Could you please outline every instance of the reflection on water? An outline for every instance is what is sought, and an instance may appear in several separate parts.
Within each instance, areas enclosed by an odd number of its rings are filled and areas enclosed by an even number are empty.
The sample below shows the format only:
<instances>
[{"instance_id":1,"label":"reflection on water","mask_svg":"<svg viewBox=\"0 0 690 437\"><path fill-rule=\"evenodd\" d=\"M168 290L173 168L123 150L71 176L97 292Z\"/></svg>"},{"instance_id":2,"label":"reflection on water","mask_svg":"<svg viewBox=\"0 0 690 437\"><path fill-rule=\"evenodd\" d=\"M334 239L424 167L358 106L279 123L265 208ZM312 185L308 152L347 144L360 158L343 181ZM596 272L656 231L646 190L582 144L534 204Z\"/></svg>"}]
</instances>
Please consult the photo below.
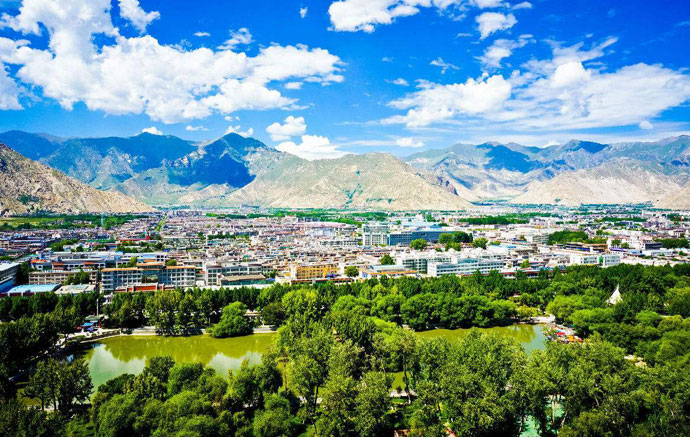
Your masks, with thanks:
<instances>
[{"instance_id":1,"label":"reflection on water","mask_svg":"<svg viewBox=\"0 0 690 437\"><path fill-rule=\"evenodd\" d=\"M111 379L125 373L139 374L143 369L147 358L166 355L172 356L176 362L198 362L215 369L222 377L227 377L229 370L238 368L245 358L251 363L259 363L261 355L272 343L275 334L256 334L251 336L223 339L215 339L207 335L184 337L138 336L123 336L107 338L95 343L91 349L86 352L85 357L88 363L94 387L97 387Z\"/></svg>"},{"instance_id":2,"label":"reflection on water","mask_svg":"<svg viewBox=\"0 0 690 437\"><path fill-rule=\"evenodd\" d=\"M544 325L516 324L511 326L486 328L480 329L483 332L494 333L516 339L527 353L537 350L545 349L546 345L546 337L544 333ZM454 330L442 329L436 329L417 333L418 336L427 338L438 337L443 337L453 342L465 337L469 333L470 329L458 329Z\"/></svg>"},{"instance_id":3,"label":"reflection on water","mask_svg":"<svg viewBox=\"0 0 690 437\"><path fill-rule=\"evenodd\" d=\"M207 335L184 337L140 336L122 336L103 339L96 343L86 352L85 357L88 362L94 388L124 373L139 374L143 369L148 357L168 355L172 356L176 362L198 362L215 369L222 377L227 377L229 370L237 369L245 358L254 364L259 362L261 355L271 344L276 334L255 334L250 336L222 339L215 339ZM542 326L521 324L504 327L494 327L481 330L485 332L492 332L515 338L527 352L545 348L545 337ZM468 335L469 329L448 330L444 329L436 329L416 334L422 337L443 337L453 342ZM394 386L401 384L401 376L397 374Z\"/></svg>"}]
</instances>

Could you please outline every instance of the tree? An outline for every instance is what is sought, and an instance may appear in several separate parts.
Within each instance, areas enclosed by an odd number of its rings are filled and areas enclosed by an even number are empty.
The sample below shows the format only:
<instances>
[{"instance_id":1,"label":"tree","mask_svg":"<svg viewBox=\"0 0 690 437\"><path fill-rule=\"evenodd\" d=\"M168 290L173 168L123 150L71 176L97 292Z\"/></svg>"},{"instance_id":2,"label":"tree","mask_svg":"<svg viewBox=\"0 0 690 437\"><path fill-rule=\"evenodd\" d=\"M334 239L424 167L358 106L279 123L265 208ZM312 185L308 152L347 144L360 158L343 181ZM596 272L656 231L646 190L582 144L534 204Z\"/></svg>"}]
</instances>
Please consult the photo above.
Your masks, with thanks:
<instances>
[{"instance_id":1,"label":"tree","mask_svg":"<svg viewBox=\"0 0 690 437\"><path fill-rule=\"evenodd\" d=\"M372 371L366 373L358 384L355 402L355 429L360 436L371 436L386 435L389 430L390 423L388 414L391 409L390 386L392 380L392 376L387 376L380 372Z\"/></svg>"},{"instance_id":2,"label":"tree","mask_svg":"<svg viewBox=\"0 0 690 437\"><path fill-rule=\"evenodd\" d=\"M411 240L410 247L416 250L424 250L427 246L427 241L423 239L416 239L412 241Z\"/></svg>"},{"instance_id":3,"label":"tree","mask_svg":"<svg viewBox=\"0 0 690 437\"><path fill-rule=\"evenodd\" d=\"M264 307L261 311L261 319L264 324L269 325L278 326L282 324L286 317L282 302L280 301L270 303Z\"/></svg>"},{"instance_id":4,"label":"tree","mask_svg":"<svg viewBox=\"0 0 690 437\"><path fill-rule=\"evenodd\" d=\"M278 437L294 435L296 430L296 418L291 414L289 401L278 394L271 394L266 397L263 410L257 412L254 419L253 424L254 436L259 437Z\"/></svg>"},{"instance_id":5,"label":"tree","mask_svg":"<svg viewBox=\"0 0 690 437\"><path fill-rule=\"evenodd\" d=\"M177 266L177 260L175 259L168 259L165 263L166 266Z\"/></svg>"},{"instance_id":6,"label":"tree","mask_svg":"<svg viewBox=\"0 0 690 437\"><path fill-rule=\"evenodd\" d=\"M25 389L24 395L30 398L39 399L41 403L41 410L45 409L45 405L52 404L53 408L57 409L58 388L59 374L59 363L54 358L48 358L37 363L36 369L29 379L29 381Z\"/></svg>"},{"instance_id":7,"label":"tree","mask_svg":"<svg viewBox=\"0 0 690 437\"><path fill-rule=\"evenodd\" d=\"M347 266L344 272L347 277L352 278L359 276L359 269L355 266Z\"/></svg>"},{"instance_id":8,"label":"tree","mask_svg":"<svg viewBox=\"0 0 690 437\"><path fill-rule=\"evenodd\" d=\"M388 254L384 254L380 260L381 265L393 265L396 263L395 262L392 257Z\"/></svg>"},{"instance_id":9,"label":"tree","mask_svg":"<svg viewBox=\"0 0 690 437\"><path fill-rule=\"evenodd\" d=\"M486 249L488 242L489 241L485 238L481 237L481 238L474 239L472 243L473 247L478 248Z\"/></svg>"},{"instance_id":10,"label":"tree","mask_svg":"<svg viewBox=\"0 0 690 437\"><path fill-rule=\"evenodd\" d=\"M66 414L70 413L75 403L84 403L89 399L93 386L90 375L88 366L83 359L75 359L70 363L62 362L59 368L58 391L57 389L59 407L60 411Z\"/></svg>"},{"instance_id":11,"label":"tree","mask_svg":"<svg viewBox=\"0 0 690 437\"><path fill-rule=\"evenodd\" d=\"M251 333L253 328L252 321L245 316L247 308L242 302L233 302L224 308L220 321L211 329L211 335L216 338L221 338L247 335Z\"/></svg>"}]
</instances>

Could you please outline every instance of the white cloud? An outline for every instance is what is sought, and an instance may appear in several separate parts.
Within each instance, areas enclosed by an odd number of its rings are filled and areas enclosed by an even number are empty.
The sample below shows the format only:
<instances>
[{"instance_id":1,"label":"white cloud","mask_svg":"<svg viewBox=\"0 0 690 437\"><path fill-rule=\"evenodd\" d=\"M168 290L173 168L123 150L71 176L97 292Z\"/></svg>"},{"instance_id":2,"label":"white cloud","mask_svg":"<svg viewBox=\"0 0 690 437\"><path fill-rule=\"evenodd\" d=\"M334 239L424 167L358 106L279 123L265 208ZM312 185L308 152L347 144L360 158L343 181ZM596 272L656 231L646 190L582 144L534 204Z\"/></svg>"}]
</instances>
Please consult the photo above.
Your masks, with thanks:
<instances>
[{"instance_id":1,"label":"white cloud","mask_svg":"<svg viewBox=\"0 0 690 437\"><path fill-rule=\"evenodd\" d=\"M257 110L295 107L296 100L284 96L270 85L274 82L314 81L323 85L342 81L340 58L322 49L312 49L304 45L290 46L273 45L262 49L254 56L230 50L214 50L207 48L189 49L176 45L164 45L150 35L130 38L121 35L111 22L110 0L34 0L25 2L16 16L4 15L0 24L19 32L40 35L47 30L47 41L30 42L0 37L0 62L18 67L14 77L19 86L24 85L40 92L39 97L57 100L68 111L76 102L82 102L91 110L100 110L110 114L147 114L152 120L172 123L206 117L217 111L225 115L238 110ZM107 39L99 38L99 46L94 41L97 35L108 35ZM9 82L3 79L4 90Z\"/></svg>"},{"instance_id":2,"label":"white cloud","mask_svg":"<svg viewBox=\"0 0 690 437\"><path fill-rule=\"evenodd\" d=\"M504 14L496 12L485 12L478 16L476 19L482 40L494 33L502 30L506 30L514 26L518 22L513 14Z\"/></svg>"},{"instance_id":3,"label":"white cloud","mask_svg":"<svg viewBox=\"0 0 690 437\"><path fill-rule=\"evenodd\" d=\"M197 31L199 32L195 32L193 35L197 37L210 37L210 33L209 32Z\"/></svg>"},{"instance_id":4,"label":"white cloud","mask_svg":"<svg viewBox=\"0 0 690 437\"><path fill-rule=\"evenodd\" d=\"M154 20L160 18L160 14L156 11L146 12L141 7L138 0L119 0L120 16L124 19L128 20L140 33L144 33L146 31L146 27Z\"/></svg>"},{"instance_id":5,"label":"white cloud","mask_svg":"<svg viewBox=\"0 0 690 437\"><path fill-rule=\"evenodd\" d=\"M186 131L196 132L197 131L208 131L208 128L207 128L203 126L187 125L185 128Z\"/></svg>"},{"instance_id":6,"label":"white cloud","mask_svg":"<svg viewBox=\"0 0 690 437\"><path fill-rule=\"evenodd\" d=\"M484 76L476 80L471 78L464 83L444 85L427 82L419 82L419 90L389 104L393 107L399 109L409 109L406 115L391 117L383 121L385 124L402 123L409 127L419 127L450 119L460 114L476 115L500 109L511 94L511 84L499 75L493 76Z\"/></svg>"},{"instance_id":7,"label":"white cloud","mask_svg":"<svg viewBox=\"0 0 690 437\"><path fill-rule=\"evenodd\" d=\"M338 31L363 31L371 34L375 29L376 25L387 25L392 23L396 18L414 15L419 13L421 7L433 7L442 12L451 7L459 7L464 0L342 0L333 2L328 10L332 25L332 29ZM482 1L493 1L491 0L478 0Z\"/></svg>"},{"instance_id":8,"label":"white cloud","mask_svg":"<svg viewBox=\"0 0 690 437\"><path fill-rule=\"evenodd\" d=\"M163 135L163 132L158 129L157 127L153 126L150 127L142 129L142 133L148 133L154 135Z\"/></svg>"},{"instance_id":9,"label":"white cloud","mask_svg":"<svg viewBox=\"0 0 690 437\"><path fill-rule=\"evenodd\" d=\"M250 44L253 40L252 36L248 29L243 27L235 31L230 30L230 38L223 43L219 48L223 50L234 50L237 46Z\"/></svg>"},{"instance_id":10,"label":"white cloud","mask_svg":"<svg viewBox=\"0 0 690 437\"><path fill-rule=\"evenodd\" d=\"M505 5L502 0L471 0L471 3L480 9L492 8L496 8L505 6Z\"/></svg>"},{"instance_id":11,"label":"white cloud","mask_svg":"<svg viewBox=\"0 0 690 437\"><path fill-rule=\"evenodd\" d=\"M590 62L605 55L605 49L616 42L615 38L610 38L585 50L582 44L567 47L553 42L551 59L529 61L505 79L501 76L484 76L477 80L469 79L466 83L444 85L420 81L419 90L389 104L395 108L408 111L404 114L392 116L381 121L385 124L399 123L415 128L441 123L463 127L464 131L489 129L493 132L501 131L518 137L521 132L561 132L586 129L629 126L650 127L650 122L664 111L690 101L690 74L681 70L673 70L659 65L637 64L609 70L603 62Z\"/></svg>"},{"instance_id":12,"label":"white cloud","mask_svg":"<svg viewBox=\"0 0 690 437\"><path fill-rule=\"evenodd\" d=\"M298 90L302 88L302 82L296 81L294 82L289 82L285 83L284 87L287 89L292 90Z\"/></svg>"},{"instance_id":13,"label":"white cloud","mask_svg":"<svg viewBox=\"0 0 690 437\"><path fill-rule=\"evenodd\" d=\"M653 129L653 127L652 123L647 120L642 120L639 124L638 126L642 129L644 130L648 130Z\"/></svg>"},{"instance_id":14,"label":"white cloud","mask_svg":"<svg viewBox=\"0 0 690 437\"><path fill-rule=\"evenodd\" d=\"M530 35L521 35L517 41L502 39L498 39L490 46L485 50L482 56L478 58L485 68L500 68L502 60L512 55L513 50L523 47L529 42Z\"/></svg>"},{"instance_id":15,"label":"white cloud","mask_svg":"<svg viewBox=\"0 0 690 437\"><path fill-rule=\"evenodd\" d=\"M461 69L455 65L451 63L446 62L440 57L430 62L430 65L440 67L442 72L440 73L445 74L448 69L457 70Z\"/></svg>"},{"instance_id":16,"label":"white cloud","mask_svg":"<svg viewBox=\"0 0 690 437\"><path fill-rule=\"evenodd\" d=\"M284 125L277 122L270 125L266 128L266 132L270 134L271 139L274 141L282 141L290 139L292 137L305 134L307 128L304 117L295 117L291 115L284 119Z\"/></svg>"},{"instance_id":17,"label":"white cloud","mask_svg":"<svg viewBox=\"0 0 690 437\"><path fill-rule=\"evenodd\" d=\"M380 60L383 62L385 62L389 63L393 62L393 58L391 57L384 57Z\"/></svg>"},{"instance_id":18,"label":"white cloud","mask_svg":"<svg viewBox=\"0 0 690 437\"><path fill-rule=\"evenodd\" d=\"M234 133L244 137L249 137L253 135L254 131L251 127L245 131L241 131L241 127L239 125L235 126L230 125L227 129L225 133L226 135L232 133Z\"/></svg>"},{"instance_id":19,"label":"white cloud","mask_svg":"<svg viewBox=\"0 0 690 437\"><path fill-rule=\"evenodd\" d=\"M0 62L0 110L18 110L23 108L19 101L19 88L15 82L8 74L4 65Z\"/></svg>"},{"instance_id":20,"label":"white cloud","mask_svg":"<svg viewBox=\"0 0 690 437\"><path fill-rule=\"evenodd\" d=\"M308 7L300 7L299 12L301 18L305 18L308 12Z\"/></svg>"},{"instance_id":21,"label":"white cloud","mask_svg":"<svg viewBox=\"0 0 690 437\"><path fill-rule=\"evenodd\" d=\"M390 80L386 80L386 82L397 85L402 86L409 86L409 82L402 78L396 78L398 79Z\"/></svg>"},{"instance_id":22,"label":"white cloud","mask_svg":"<svg viewBox=\"0 0 690 437\"><path fill-rule=\"evenodd\" d=\"M524 1L516 4L511 8L515 10L524 9L531 9L533 6L530 2Z\"/></svg>"},{"instance_id":23,"label":"white cloud","mask_svg":"<svg viewBox=\"0 0 690 437\"><path fill-rule=\"evenodd\" d=\"M400 138L396 139L396 145L400 147L409 148L419 148L424 146L424 142L408 137L403 137L405 138Z\"/></svg>"},{"instance_id":24,"label":"white cloud","mask_svg":"<svg viewBox=\"0 0 690 437\"><path fill-rule=\"evenodd\" d=\"M280 143L276 148L277 150L292 154L307 160L328 159L338 158L345 155L346 152L339 150L336 145L332 145L327 137L312 135L303 135L301 138L301 145L291 141Z\"/></svg>"}]
</instances>

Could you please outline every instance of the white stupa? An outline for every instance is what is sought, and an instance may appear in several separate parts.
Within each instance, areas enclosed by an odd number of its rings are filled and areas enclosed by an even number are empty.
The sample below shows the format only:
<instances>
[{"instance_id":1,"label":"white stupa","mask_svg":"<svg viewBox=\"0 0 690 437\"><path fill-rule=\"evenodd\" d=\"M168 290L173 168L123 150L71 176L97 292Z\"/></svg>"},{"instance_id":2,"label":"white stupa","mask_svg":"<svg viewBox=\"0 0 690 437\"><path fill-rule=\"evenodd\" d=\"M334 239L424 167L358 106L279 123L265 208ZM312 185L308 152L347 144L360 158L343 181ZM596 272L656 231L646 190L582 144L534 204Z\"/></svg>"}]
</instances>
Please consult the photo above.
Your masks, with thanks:
<instances>
[{"instance_id":1,"label":"white stupa","mask_svg":"<svg viewBox=\"0 0 690 437\"><path fill-rule=\"evenodd\" d=\"M622 297L619 288L619 284L618 284L615 290L612 294L607 300L607 304L612 305L618 304L618 303L622 302Z\"/></svg>"}]
</instances>

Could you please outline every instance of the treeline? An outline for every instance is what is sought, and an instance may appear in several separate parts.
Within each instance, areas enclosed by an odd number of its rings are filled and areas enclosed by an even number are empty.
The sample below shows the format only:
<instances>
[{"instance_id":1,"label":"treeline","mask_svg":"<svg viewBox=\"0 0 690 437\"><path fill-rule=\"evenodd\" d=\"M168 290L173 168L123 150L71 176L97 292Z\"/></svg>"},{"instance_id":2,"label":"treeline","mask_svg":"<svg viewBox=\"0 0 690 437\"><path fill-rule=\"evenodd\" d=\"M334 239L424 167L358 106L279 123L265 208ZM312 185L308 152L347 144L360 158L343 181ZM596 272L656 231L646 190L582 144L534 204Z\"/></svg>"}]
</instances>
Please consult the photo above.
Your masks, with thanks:
<instances>
[{"instance_id":1,"label":"treeline","mask_svg":"<svg viewBox=\"0 0 690 437\"><path fill-rule=\"evenodd\" d=\"M448 328L479 326L483 327L505 323L517 315L518 305L508 298L514 295L537 290L544 287L548 281L546 273L539 279L527 279L522 275L518 281L508 280L498 273L494 272L486 277L478 274L470 278L451 276L424 279L408 278L391 279L385 278L340 285L331 283L312 285L287 285L277 284L261 290L249 287L210 289L167 290L153 293L115 294L112 303L104 307L110 326L130 329L151 324L164 334L194 333L203 328L211 327L220 321L225 307L236 302L243 304L243 308L260 311L262 323L280 325L285 317L282 300L283 296L290 291L299 289L314 290L325 310L354 297L360 310L368 315L375 316L385 321L408 325L419 330L441 327ZM228 312L238 312L236 308Z\"/></svg>"},{"instance_id":2,"label":"treeline","mask_svg":"<svg viewBox=\"0 0 690 437\"><path fill-rule=\"evenodd\" d=\"M37 360L50 355L56 348L56 343L61 335L75 332L76 328L82 324L85 316L96 313L97 293L86 293L78 295L72 295L58 296L52 293L34 294L30 297L17 297L0 299L0 336L0 384L7 386L9 378L28 368L31 364Z\"/></svg>"}]
</instances>

